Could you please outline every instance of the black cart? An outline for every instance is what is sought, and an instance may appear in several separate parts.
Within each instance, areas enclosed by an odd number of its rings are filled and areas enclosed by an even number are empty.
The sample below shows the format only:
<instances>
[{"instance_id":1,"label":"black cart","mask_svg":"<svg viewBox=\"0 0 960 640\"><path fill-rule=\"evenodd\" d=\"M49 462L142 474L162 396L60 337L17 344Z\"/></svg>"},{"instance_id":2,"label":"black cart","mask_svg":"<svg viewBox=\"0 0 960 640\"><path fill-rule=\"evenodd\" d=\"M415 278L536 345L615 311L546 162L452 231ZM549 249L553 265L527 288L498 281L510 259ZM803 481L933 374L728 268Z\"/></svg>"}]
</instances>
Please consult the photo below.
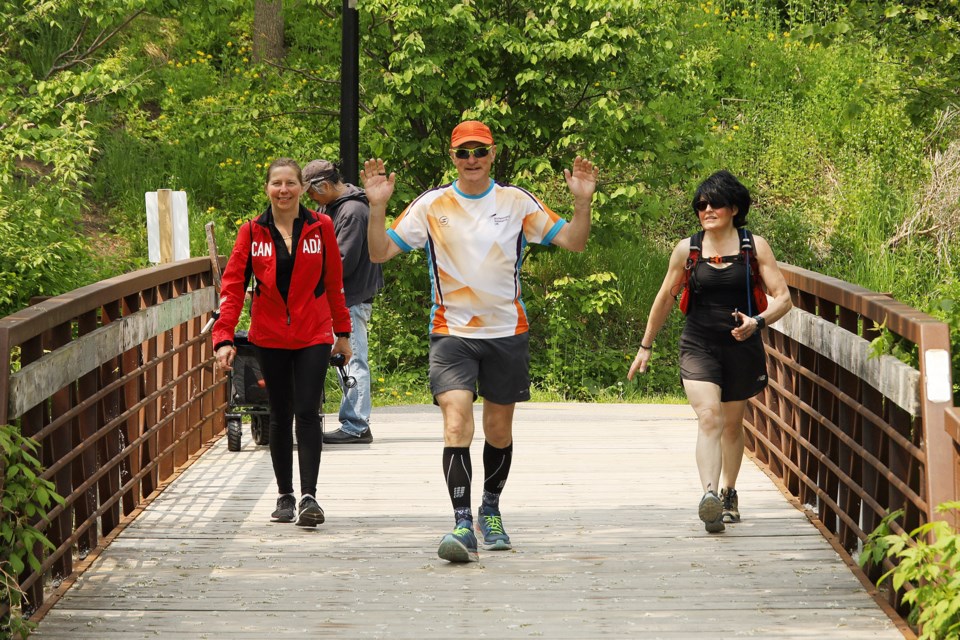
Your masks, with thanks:
<instances>
[{"instance_id":1,"label":"black cart","mask_svg":"<svg viewBox=\"0 0 960 640\"><path fill-rule=\"evenodd\" d=\"M228 444L228 451L237 451L241 450L242 432L242 420L244 415L249 416L253 441L258 445L269 445L269 403L266 388L255 353L255 347L248 342L246 331L237 331L234 340L236 353L230 377L230 392L226 417Z\"/></svg>"},{"instance_id":2,"label":"black cart","mask_svg":"<svg viewBox=\"0 0 960 640\"><path fill-rule=\"evenodd\" d=\"M245 331L237 331L234 338L236 353L232 369L229 373L230 393L226 415L228 444L228 450L233 452L241 450L242 440L242 422L244 414L250 416L251 435L256 445L269 445L269 401L265 383L255 353L256 348L249 342ZM331 358L330 364L336 369L342 388L352 388L357 384L354 377L347 375L345 368L345 358L341 353ZM321 432L323 431L324 419L322 407L324 398L321 398L320 423Z\"/></svg>"}]
</instances>

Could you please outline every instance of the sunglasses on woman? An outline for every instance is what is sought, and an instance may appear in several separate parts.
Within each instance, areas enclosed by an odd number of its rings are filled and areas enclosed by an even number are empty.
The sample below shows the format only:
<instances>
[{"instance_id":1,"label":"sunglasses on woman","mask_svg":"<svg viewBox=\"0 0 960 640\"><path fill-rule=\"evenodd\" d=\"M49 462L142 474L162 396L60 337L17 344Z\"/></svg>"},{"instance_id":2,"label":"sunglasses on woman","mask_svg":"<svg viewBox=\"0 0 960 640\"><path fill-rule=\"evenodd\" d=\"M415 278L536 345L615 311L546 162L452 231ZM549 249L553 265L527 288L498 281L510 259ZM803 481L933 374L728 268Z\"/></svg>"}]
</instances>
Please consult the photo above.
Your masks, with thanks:
<instances>
[{"instance_id":1,"label":"sunglasses on woman","mask_svg":"<svg viewBox=\"0 0 960 640\"><path fill-rule=\"evenodd\" d=\"M706 210L708 206L712 207L714 210L722 208L728 206L728 203L724 202L710 202L706 200L699 200L694 206L697 212L702 212Z\"/></svg>"},{"instance_id":2,"label":"sunglasses on woman","mask_svg":"<svg viewBox=\"0 0 960 640\"><path fill-rule=\"evenodd\" d=\"M473 149L459 148L452 149L453 152L456 158L461 159L467 159L472 156L479 159L487 156L490 151L490 147L481 146Z\"/></svg>"}]
</instances>

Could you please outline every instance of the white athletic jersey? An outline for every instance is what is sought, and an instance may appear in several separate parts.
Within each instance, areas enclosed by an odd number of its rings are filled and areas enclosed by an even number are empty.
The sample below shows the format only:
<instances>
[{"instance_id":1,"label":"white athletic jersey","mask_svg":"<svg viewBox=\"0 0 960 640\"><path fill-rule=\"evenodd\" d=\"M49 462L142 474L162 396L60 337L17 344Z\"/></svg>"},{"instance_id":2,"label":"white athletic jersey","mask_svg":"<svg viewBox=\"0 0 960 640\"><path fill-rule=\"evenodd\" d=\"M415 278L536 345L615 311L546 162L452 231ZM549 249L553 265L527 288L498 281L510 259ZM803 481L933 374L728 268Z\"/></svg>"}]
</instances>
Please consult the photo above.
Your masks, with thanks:
<instances>
[{"instance_id":1,"label":"white athletic jersey","mask_svg":"<svg viewBox=\"0 0 960 640\"><path fill-rule=\"evenodd\" d=\"M528 243L548 245L566 222L530 193L518 187L498 184L491 180L490 189L478 196L464 195L453 183L424 192L405 209L386 233L404 252L424 247L428 255L433 301L429 332L471 338L493 338L517 335L528 331L527 315L521 297L520 273L524 249Z\"/></svg>"}]
</instances>

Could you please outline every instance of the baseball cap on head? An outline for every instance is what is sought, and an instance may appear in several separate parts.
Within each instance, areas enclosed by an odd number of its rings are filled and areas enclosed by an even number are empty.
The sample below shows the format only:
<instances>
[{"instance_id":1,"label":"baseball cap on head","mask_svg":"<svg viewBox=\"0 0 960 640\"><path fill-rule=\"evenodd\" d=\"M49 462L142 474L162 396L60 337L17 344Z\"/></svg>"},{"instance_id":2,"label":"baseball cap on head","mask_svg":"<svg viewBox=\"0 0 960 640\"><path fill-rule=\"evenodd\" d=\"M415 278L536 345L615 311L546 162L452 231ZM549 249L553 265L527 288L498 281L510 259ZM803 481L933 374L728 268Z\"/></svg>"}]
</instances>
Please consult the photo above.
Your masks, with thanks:
<instances>
[{"instance_id":1,"label":"baseball cap on head","mask_svg":"<svg viewBox=\"0 0 960 640\"><path fill-rule=\"evenodd\" d=\"M489 128L481 122L474 120L470 120L459 123L453 130L451 136L451 147L455 148L466 142L478 142L483 144L492 145L494 142L492 134Z\"/></svg>"},{"instance_id":2,"label":"baseball cap on head","mask_svg":"<svg viewBox=\"0 0 960 640\"><path fill-rule=\"evenodd\" d=\"M330 180L333 176L338 175L338 167L333 163L326 160L318 159L310 162L303 168L302 173L303 179L305 183L315 184L326 180Z\"/></svg>"}]
</instances>

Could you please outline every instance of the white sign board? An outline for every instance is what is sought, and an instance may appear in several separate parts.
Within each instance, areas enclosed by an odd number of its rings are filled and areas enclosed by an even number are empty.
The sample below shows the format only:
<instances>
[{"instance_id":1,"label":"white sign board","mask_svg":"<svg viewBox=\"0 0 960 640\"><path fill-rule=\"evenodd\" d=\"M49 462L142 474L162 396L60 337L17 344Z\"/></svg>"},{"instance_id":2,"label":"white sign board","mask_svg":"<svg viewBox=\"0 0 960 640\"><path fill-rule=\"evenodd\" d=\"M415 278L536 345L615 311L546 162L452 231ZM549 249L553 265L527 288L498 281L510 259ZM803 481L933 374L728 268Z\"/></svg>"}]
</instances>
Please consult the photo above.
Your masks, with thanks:
<instances>
[{"instance_id":1,"label":"white sign board","mask_svg":"<svg viewBox=\"0 0 960 640\"><path fill-rule=\"evenodd\" d=\"M148 249L149 261L155 264L186 259L190 258L190 245L187 200L186 192L182 191L159 190L145 193L148 239Z\"/></svg>"}]
</instances>

